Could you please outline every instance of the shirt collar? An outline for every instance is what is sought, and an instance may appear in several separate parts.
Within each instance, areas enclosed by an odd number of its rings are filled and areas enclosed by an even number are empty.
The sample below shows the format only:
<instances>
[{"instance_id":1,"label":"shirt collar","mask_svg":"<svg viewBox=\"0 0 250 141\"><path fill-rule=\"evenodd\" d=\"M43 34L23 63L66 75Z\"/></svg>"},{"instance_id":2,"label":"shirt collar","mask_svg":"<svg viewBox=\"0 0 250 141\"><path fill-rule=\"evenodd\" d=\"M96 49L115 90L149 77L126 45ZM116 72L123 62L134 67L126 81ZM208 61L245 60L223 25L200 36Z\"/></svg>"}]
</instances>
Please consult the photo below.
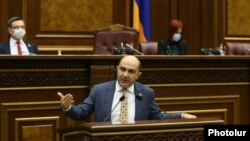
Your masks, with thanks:
<instances>
[{"instance_id":1,"label":"shirt collar","mask_svg":"<svg viewBox=\"0 0 250 141\"><path fill-rule=\"evenodd\" d=\"M10 46L12 46L16 44L17 40L16 40L12 37L10 37ZM25 44L22 38L20 41L21 46L22 45Z\"/></svg>"},{"instance_id":2,"label":"shirt collar","mask_svg":"<svg viewBox=\"0 0 250 141\"><path fill-rule=\"evenodd\" d=\"M115 92L118 92L122 90L123 88L119 85L118 81L116 81L116 85ZM132 85L131 86L127 88L127 91L132 94L134 93L134 84Z\"/></svg>"}]
</instances>

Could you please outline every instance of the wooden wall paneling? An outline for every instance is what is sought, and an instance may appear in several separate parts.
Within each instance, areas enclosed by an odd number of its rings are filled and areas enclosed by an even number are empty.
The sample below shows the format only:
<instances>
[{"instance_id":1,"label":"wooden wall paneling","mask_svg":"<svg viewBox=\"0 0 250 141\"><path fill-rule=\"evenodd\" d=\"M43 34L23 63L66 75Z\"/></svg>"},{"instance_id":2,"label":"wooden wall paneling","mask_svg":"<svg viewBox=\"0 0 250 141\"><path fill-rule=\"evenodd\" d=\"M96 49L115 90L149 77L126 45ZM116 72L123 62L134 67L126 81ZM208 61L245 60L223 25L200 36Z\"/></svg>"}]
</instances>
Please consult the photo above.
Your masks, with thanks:
<instances>
[{"instance_id":1,"label":"wooden wall paneling","mask_svg":"<svg viewBox=\"0 0 250 141\"><path fill-rule=\"evenodd\" d=\"M213 41L218 35L214 33L217 32L217 28L215 26L216 17L213 10L215 5L213 1L207 0L203 1L197 0L191 0L165 1L151 1L151 25L152 41L157 41L166 37L166 33L167 27L172 19L179 19L183 21L184 27L184 34L183 38L187 40L189 47L189 54L200 54L200 48L211 48L217 47L217 41Z\"/></svg>"},{"instance_id":2,"label":"wooden wall paneling","mask_svg":"<svg viewBox=\"0 0 250 141\"><path fill-rule=\"evenodd\" d=\"M214 18L210 17L210 15L208 11L210 6L210 4L211 0L210 1L204 0L203 0L200 3L201 20L200 18L201 23L200 34L201 36L202 34L200 41L201 39L201 47L206 47L206 49L209 45L209 31L211 31L211 28L209 28L209 25L212 26L211 25L211 23L209 24L209 21L210 21Z\"/></svg>"},{"instance_id":3,"label":"wooden wall paneling","mask_svg":"<svg viewBox=\"0 0 250 141\"><path fill-rule=\"evenodd\" d=\"M92 65L91 68L91 73L92 75L90 85L91 87L95 85L96 84L108 81L109 80L114 80L116 77L116 70L115 66L106 66ZM115 74L113 75L106 75L108 74Z\"/></svg>"},{"instance_id":4,"label":"wooden wall paneling","mask_svg":"<svg viewBox=\"0 0 250 141\"><path fill-rule=\"evenodd\" d=\"M22 17L23 15L23 9L24 11L23 6L23 0L8 0L8 15L9 17L18 16Z\"/></svg>"},{"instance_id":5,"label":"wooden wall paneling","mask_svg":"<svg viewBox=\"0 0 250 141\"><path fill-rule=\"evenodd\" d=\"M1 14L0 18L0 22L1 20L0 25L0 32L1 30L0 35L0 42L1 42L7 39L8 37L7 23L8 19L8 11L7 13L8 9L8 3L9 1L4 0L0 0L0 16Z\"/></svg>"},{"instance_id":6,"label":"wooden wall paneling","mask_svg":"<svg viewBox=\"0 0 250 141\"><path fill-rule=\"evenodd\" d=\"M249 106L249 102L247 102L250 98L248 94L250 90L248 87L250 83L241 83L239 84L235 82L236 83L220 83L194 84L188 83L190 84L176 84L149 85L149 86L155 90L156 96L157 98L161 98L192 97L196 98L202 96L206 97L207 96L214 96L212 97L221 96L226 96L230 95L231 96L233 95L239 97L240 104L240 108L236 110L238 114L239 112L240 117L237 117L239 122L245 124L249 123L249 118L245 118L249 116L249 113L247 108L241 108ZM219 103L213 105L207 104L197 106L196 107L194 102L193 104L178 107L180 108L179 110L184 108L185 110L194 109L208 109L213 107L213 109L217 109L219 104ZM235 119L232 119L232 113L235 114L233 111L236 111L229 106L232 104L227 104L227 108L223 107L229 112L225 118L229 119L228 120L227 123L235 123ZM211 116L208 114L202 114L202 116ZM168 107L167 110L170 108L172 109L175 107ZM210 114L214 114L211 111ZM219 109L223 106L221 104L220 108ZM243 115L241 114L244 113Z\"/></svg>"},{"instance_id":7,"label":"wooden wall paneling","mask_svg":"<svg viewBox=\"0 0 250 141\"><path fill-rule=\"evenodd\" d=\"M222 0L217 1L219 0L213 0L213 7L209 10L212 10L211 13L213 16L213 23L210 24L213 25L209 27L214 29L210 31L212 31L214 32L210 34L212 34L211 37L212 35L210 42L212 43L213 47L219 47L220 45L223 41L220 37L220 29L219 29L221 24L218 22L220 22L219 18L221 18L220 15L220 1Z\"/></svg>"},{"instance_id":8,"label":"wooden wall paneling","mask_svg":"<svg viewBox=\"0 0 250 141\"><path fill-rule=\"evenodd\" d=\"M35 56L42 60L31 60L26 58L25 64L20 62L12 64L14 60L10 60L6 62L8 65L4 67L4 70L1 66L0 85L0 95L1 103L10 104L8 103L19 102L23 103L30 102L41 102L54 101L59 102L59 97L55 94L59 91L63 93L72 93L74 96L76 104L80 103L86 96L89 92L90 75L89 64L87 60L74 60L74 61L66 59L67 60L54 60L48 59L46 62L46 57L42 56ZM54 116L61 116L60 127L64 127L70 125L79 124L79 122L75 121L66 120L66 117L62 116L59 105L58 109L55 110L58 112L52 112ZM12 123L13 119L10 123L4 121L9 121L11 120L2 119L3 115L3 106L1 106L0 111L0 115L1 127L4 126L8 127ZM38 111L38 113L34 112L32 116L42 117ZM5 61L5 57L1 59L0 66L7 65L1 61ZM1 137L2 136L3 128L0 128ZM25 56L19 56L20 58L25 60ZM85 121L91 120L90 118ZM9 128L10 130L15 128ZM6 141L5 139L0 141ZM50 114L50 112L47 113Z\"/></svg>"},{"instance_id":9,"label":"wooden wall paneling","mask_svg":"<svg viewBox=\"0 0 250 141\"><path fill-rule=\"evenodd\" d=\"M132 16L133 12L132 8L133 2L130 0L122 0L116 1L118 0L113 0L113 6L112 4L113 10L113 22L111 23L115 24L117 23L122 24L127 26L131 26L132 24ZM103 27L105 27L104 25Z\"/></svg>"},{"instance_id":10,"label":"wooden wall paneling","mask_svg":"<svg viewBox=\"0 0 250 141\"><path fill-rule=\"evenodd\" d=\"M80 71L72 71L66 72L68 71L62 72L56 71L44 71L38 70L35 73L31 74L30 71L25 72L25 70L21 71L11 72L6 73L4 73L10 77L1 76L7 78L1 82L2 86L8 87L9 84L9 86L14 84L17 87L34 86L32 87L47 86L51 86L66 85L70 86L79 85L87 85L89 84L86 84L87 80L89 79L87 75L89 74L88 72ZM62 82L56 82L59 78L61 81ZM26 77L21 75L21 73L26 75ZM16 81L18 81L17 83L13 83ZM13 79L9 79L12 77L13 77ZM81 82L81 81L85 81L86 82Z\"/></svg>"},{"instance_id":11,"label":"wooden wall paneling","mask_svg":"<svg viewBox=\"0 0 250 141\"><path fill-rule=\"evenodd\" d=\"M217 96L202 96L196 97L198 96L182 97L166 97L156 98L156 100L158 104L164 111L169 112L169 110L167 109L171 109L170 113L171 112L187 112L195 114L198 117L215 117L213 116L219 117L224 120L227 121L226 124L239 124L239 111L240 113L239 104L240 96L236 95L229 95L225 96L219 95L215 95Z\"/></svg>"},{"instance_id":12,"label":"wooden wall paneling","mask_svg":"<svg viewBox=\"0 0 250 141\"><path fill-rule=\"evenodd\" d=\"M202 14L200 10L201 1L199 0L179 0L177 12L178 12L177 18L183 21L183 38L187 41L188 45L188 54L199 54L199 52L201 45L201 14Z\"/></svg>"},{"instance_id":13,"label":"wooden wall paneling","mask_svg":"<svg viewBox=\"0 0 250 141\"><path fill-rule=\"evenodd\" d=\"M59 121L60 119L58 115L60 115L60 102L54 102L50 101L52 102L34 102L6 103L2 103L1 106L3 115L2 116L4 120L2 121L8 121L8 124L3 124L3 128L2 140L5 141L10 140L23 141L27 140L32 141L37 141L37 139L42 139L50 141L59 141L59 136L55 134L51 134L59 128Z\"/></svg>"},{"instance_id":14,"label":"wooden wall paneling","mask_svg":"<svg viewBox=\"0 0 250 141\"><path fill-rule=\"evenodd\" d=\"M96 25L92 22L91 22L94 18L90 15L86 14L86 10L90 10L88 6L93 6L93 3L86 3L86 1L77 1L73 2L61 1L63 2L55 1L51 1L43 0L39 1L25 0L24 4L27 9L25 15L30 18L27 20L27 24L31 26L28 30L29 34L28 38L40 45L82 45L91 44L94 36L90 33L95 29ZM86 9L85 11L81 9ZM92 13L93 15L96 13ZM60 15L60 17L57 16Z\"/></svg>"},{"instance_id":15,"label":"wooden wall paneling","mask_svg":"<svg viewBox=\"0 0 250 141\"><path fill-rule=\"evenodd\" d=\"M1 22L0 27L1 32L0 37L0 42L7 40L9 37L7 22L9 18L14 16L18 16L22 17L23 15L23 10L24 10L22 6L23 1L21 0L11 0L5 1L7 0L1 0L0 3L1 3L0 5L1 13L0 11L1 16L0 18Z\"/></svg>"},{"instance_id":16,"label":"wooden wall paneling","mask_svg":"<svg viewBox=\"0 0 250 141\"><path fill-rule=\"evenodd\" d=\"M93 60L91 64L91 78L90 87L93 87L93 85L104 82L114 80L116 79L116 67L119 63L119 60L107 59L109 60L101 60L103 61L97 60ZM118 56L113 56L116 57L120 57ZM108 74L110 75L107 75Z\"/></svg>"},{"instance_id":17,"label":"wooden wall paneling","mask_svg":"<svg viewBox=\"0 0 250 141\"><path fill-rule=\"evenodd\" d=\"M231 0L223 0L223 4L225 5L223 8L223 26L222 28L224 28L224 40L244 41L249 42L250 40L250 36L249 38L250 33L249 26L250 23L249 16L250 9L249 8L250 6L249 1L245 0L238 2Z\"/></svg>"},{"instance_id":18,"label":"wooden wall paneling","mask_svg":"<svg viewBox=\"0 0 250 141\"><path fill-rule=\"evenodd\" d=\"M156 20L154 19L151 20L153 28L151 32L152 32L152 39L157 41L160 39L164 38L166 34L161 31L166 31L167 27L161 27L167 25L171 19L182 19L184 26L184 39L186 39L189 44L189 54L200 54L200 48L213 48L218 46L218 35L216 34L218 31L216 20L217 22L217 15L214 15L216 12L215 8L217 1L212 1L208 0L204 1L196 0L181 0L177 1L160 1L158 6L155 8L162 16ZM155 21L164 21L166 24L155 26ZM155 11L154 10L154 5L158 2L150 2L153 3L151 15L154 15ZM161 10L161 7L163 7L165 6L164 10ZM165 21L161 19L167 18ZM154 25L155 27L157 32L155 32ZM158 36L155 34L159 34Z\"/></svg>"},{"instance_id":19,"label":"wooden wall paneling","mask_svg":"<svg viewBox=\"0 0 250 141\"><path fill-rule=\"evenodd\" d=\"M73 126L81 123L84 121L77 121L71 120L65 117L61 112L59 100L60 100L56 93L59 91L65 94L70 92L74 96L76 104L79 104L86 97L89 92L89 87L79 86L49 86L43 87L38 88L32 87L15 88L11 87L5 90L1 88L0 91L1 95L0 96L1 101L0 114L1 127L0 132L1 132L0 136L4 136L5 131L1 130L7 128L9 132L8 136L12 136L17 134L11 134L14 133L14 127L13 122L18 119L27 118L41 117L39 119L47 118L48 119L54 116L60 116L60 120L59 127L61 128L69 126ZM23 129L23 127L33 126L37 129L44 125L43 123L40 124L36 122L37 125L30 125L31 123L26 124L22 127L18 126L18 131ZM6 116L4 109L6 108L6 104L8 108L8 106L12 106L11 110L7 108L6 111L11 114L8 115L9 118L6 121L6 118L1 118ZM56 109L50 109L50 104L57 103ZM32 108L26 105L30 105L33 103L37 108ZM92 116L85 121L93 121ZM22 108L25 104L28 108L24 109ZM17 110L13 110L12 108L21 108ZM53 127L53 137L55 132L55 130ZM10 117L13 118L13 115L15 119L9 119ZM18 135L22 136L21 131ZM12 105L18 104L16 107ZM36 136L38 136L38 132L36 132ZM19 122L22 123L28 123L26 122ZM6 140L0 140L3 141L8 141ZM45 124L46 126L50 125ZM21 141L23 140L18 140Z\"/></svg>"},{"instance_id":20,"label":"wooden wall paneling","mask_svg":"<svg viewBox=\"0 0 250 141\"><path fill-rule=\"evenodd\" d=\"M248 92L249 94L249 88L244 86L249 85L248 81L249 77L249 71L246 64L239 64L238 60L229 62L225 61L223 64L218 65L216 61L208 61L206 65L205 64L201 64L186 60L185 63L181 61L171 62L163 62L165 61L158 62L151 60L151 63L148 64L148 66L143 65L142 75L139 79L139 81L151 87L155 90L157 97L170 97L193 96L230 95L236 95L240 97L241 102L241 106L248 105L245 99L249 99ZM240 122L248 123L249 119L244 116L240 116ZM240 112L248 114L243 108ZM229 118L228 118L231 123L236 122ZM228 67L229 64L234 66ZM202 71L202 70L206 69L206 72ZM178 67L173 69L173 66ZM189 69L188 64L191 65ZM153 64L150 68L150 64Z\"/></svg>"},{"instance_id":21,"label":"wooden wall paneling","mask_svg":"<svg viewBox=\"0 0 250 141\"><path fill-rule=\"evenodd\" d=\"M245 117L249 114L245 109L239 108L239 105L244 106L244 107L248 105L247 99L249 99L249 95L248 97L246 92L250 90L245 88L242 84L241 88L230 85L211 84L207 84L207 86L203 86L206 84L201 84L197 85L193 84L181 84L177 85L166 85L158 86L152 85L154 86L148 85L155 90L156 96L159 101L163 99L169 99L173 100L175 98L179 100L184 98L191 98L185 102L181 104L177 102L171 106L167 101L167 105L161 104L160 107L168 112L169 108L172 111L183 111L193 113L199 117L203 117L218 116L222 118L229 124L236 124L240 122L247 123L249 122L249 119ZM204 97L204 98L211 97L217 98L218 97L224 97L225 101L230 98L226 96L232 96L237 97L237 103L235 106L235 102L231 102L219 101L210 103L206 103L210 100L197 100L201 103L196 103L194 99L198 99ZM217 111L219 109L223 109L227 114L221 114L225 112L218 112L214 113L213 111ZM243 115L239 113L245 113L244 116L239 117L234 114ZM224 90L229 87L232 87L226 91ZM203 110L207 110L207 112L200 112ZM246 89L243 92L242 89ZM158 101L157 102L159 105Z\"/></svg>"},{"instance_id":22,"label":"wooden wall paneling","mask_svg":"<svg viewBox=\"0 0 250 141\"><path fill-rule=\"evenodd\" d=\"M130 13L129 8L130 2L125 0L119 1L109 0L104 3L100 0L94 2L84 1L74 1L74 4L70 1L52 1L42 0L40 1L24 0L24 4L27 9L26 17L30 18L26 20L30 26L28 38L32 40L41 46L42 53L50 52L47 54L53 54L57 50L61 50L65 52L65 54L92 54L93 46L93 41L94 33L96 29L101 27L108 26L114 23L120 23L125 25L130 22L129 16L125 15ZM52 47L52 51L45 50ZM57 15L61 15L59 19ZM62 46L59 49L58 46ZM64 7L66 8L59 8Z\"/></svg>"},{"instance_id":23,"label":"wooden wall paneling","mask_svg":"<svg viewBox=\"0 0 250 141\"><path fill-rule=\"evenodd\" d=\"M169 7L170 11L169 15L170 13L170 17L169 21L171 21L171 19L177 19L179 14L179 6L180 0L169 0Z\"/></svg>"},{"instance_id":24,"label":"wooden wall paneling","mask_svg":"<svg viewBox=\"0 0 250 141\"><path fill-rule=\"evenodd\" d=\"M204 0L206 1L201 1L201 14L202 12L201 23L202 21L201 28L201 47L206 48L216 48L220 45L218 44L217 43L217 39L216 41L218 35L216 34L218 31L218 26L219 25L215 24L217 20L217 15L215 15L219 13L216 13L217 9L215 6L217 5L213 3L218 3L218 1L210 0Z\"/></svg>"},{"instance_id":25,"label":"wooden wall paneling","mask_svg":"<svg viewBox=\"0 0 250 141\"><path fill-rule=\"evenodd\" d=\"M178 8L178 18L182 20L184 25L184 39L187 39L189 47L189 54L196 54L194 55L200 54L200 49L203 48L212 48L217 47L217 40L214 40L218 38L216 33L218 32L216 26L217 28L217 24L215 24L215 21L217 21L215 14L216 8L214 8L215 4L213 4L218 2L216 1L206 0L202 1L198 0L190 0L186 1L184 0L180 0L180 2Z\"/></svg>"},{"instance_id":26,"label":"wooden wall paneling","mask_svg":"<svg viewBox=\"0 0 250 141\"><path fill-rule=\"evenodd\" d=\"M0 15L2 15L4 15L2 14L3 10L2 12L2 7L3 3L2 5L3 0L0 0ZM4 32L2 31L4 31L3 27L2 23L3 25L3 22L0 22L0 31ZM1 33L0 36L0 42L2 42L3 37L3 33ZM4 21L2 17L2 16L0 17L0 21Z\"/></svg>"},{"instance_id":27,"label":"wooden wall paneling","mask_svg":"<svg viewBox=\"0 0 250 141\"><path fill-rule=\"evenodd\" d=\"M223 43L224 41L224 37L225 29L224 24L225 26L225 14L224 16L225 12L224 13L225 9L224 11L225 7L225 3L224 0L219 0L217 3L217 7L215 7L219 10L217 10L218 12L218 16L217 14L218 18L217 20L218 30L218 34L217 32L218 36L218 41L219 43Z\"/></svg>"},{"instance_id":28,"label":"wooden wall paneling","mask_svg":"<svg viewBox=\"0 0 250 141\"><path fill-rule=\"evenodd\" d=\"M23 122L22 124L22 120L30 120L27 118L16 119L18 121L15 126L21 126L18 132L17 130L16 139L19 138L18 140L27 140L32 141L43 140L50 141L54 140L55 136L54 137L53 131L56 129L53 129L53 125L48 124L46 125L34 125L34 120L29 121L29 123L30 124L26 125L28 123ZM59 140L58 136L57 138L56 136L56 140ZM42 117L37 117L41 120Z\"/></svg>"},{"instance_id":29,"label":"wooden wall paneling","mask_svg":"<svg viewBox=\"0 0 250 141\"><path fill-rule=\"evenodd\" d=\"M154 84L185 84L192 83L196 84L203 83L227 83L230 79L231 83L240 81L242 82L246 82L248 78L248 74L247 70L239 70L239 72L235 72L234 69L230 70L225 70L221 69L215 70L209 70L206 72L202 71L202 68L198 68L188 69L178 68L180 69L170 69L172 68L167 69L157 70L157 68L153 68L155 69L144 70L143 69L143 74L139 79L142 83L149 84L147 83ZM153 72L150 71L155 70L155 72L151 73ZM162 75L162 74L167 74L163 76Z\"/></svg>"},{"instance_id":30,"label":"wooden wall paneling","mask_svg":"<svg viewBox=\"0 0 250 141\"><path fill-rule=\"evenodd\" d=\"M154 41L158 41L165 38L166 36L166 32L168 24L169 26L170 12L170 1L168 0L160 0L156 1L151 1L151 20L151 40Z\"/></svg>"}]
</instances>

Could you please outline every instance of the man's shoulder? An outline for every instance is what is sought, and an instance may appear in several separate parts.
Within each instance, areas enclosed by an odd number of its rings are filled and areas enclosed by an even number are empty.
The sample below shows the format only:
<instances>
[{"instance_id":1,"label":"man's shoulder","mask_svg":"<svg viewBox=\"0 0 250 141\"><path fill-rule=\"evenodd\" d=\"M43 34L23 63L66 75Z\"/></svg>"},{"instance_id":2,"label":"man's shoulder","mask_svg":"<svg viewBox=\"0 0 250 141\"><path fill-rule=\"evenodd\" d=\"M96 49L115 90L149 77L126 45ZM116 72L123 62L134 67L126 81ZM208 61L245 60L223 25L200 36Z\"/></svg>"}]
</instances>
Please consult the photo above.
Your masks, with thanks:
<instances>
[{"instance_id":1,"label":"man's shoulder","mask_svg":"<svg viewBox=\"0 0 250 141\"><path fill-rule=\"evenodd\" d=\"M9 44L9 40L6 40L0 43L1 48L3 46L5 46Z\"/></svg>"},{"instance_id":2,"label":"man's shoulder","mask_svg":"<svg viewBox=\"0 0 250 141\"><path fill-rule=\"evenodd\" d=\"M31 46L36 47L38 46L34 43L29 41L24 40L25 44L29 47Z\"/></svg>"},{"instance_id":3,"label":"man's shoulder","mask_svg":"<svg viewBox=\"0 0 250 141\"><path fill-rule=\"evenodd\" d=\"M115 85L115 81L116 82L114 79L113 81L109 81L101 83L94 85L94 87L109 87L107 86Z\"/></svg>"},{"instance_id":4,"label":"man's shoulder","mask_svg":"<svg viewBox=\"0 0 250 141\"><path fill-rule=\"evenodd\" d=\"M153 89L148 86L145 85L139 82L137 82L135 83L135 87L138 87L136 88L146 91L144 90L149 91L153 91Z\"/></svg>"}]
</instances>

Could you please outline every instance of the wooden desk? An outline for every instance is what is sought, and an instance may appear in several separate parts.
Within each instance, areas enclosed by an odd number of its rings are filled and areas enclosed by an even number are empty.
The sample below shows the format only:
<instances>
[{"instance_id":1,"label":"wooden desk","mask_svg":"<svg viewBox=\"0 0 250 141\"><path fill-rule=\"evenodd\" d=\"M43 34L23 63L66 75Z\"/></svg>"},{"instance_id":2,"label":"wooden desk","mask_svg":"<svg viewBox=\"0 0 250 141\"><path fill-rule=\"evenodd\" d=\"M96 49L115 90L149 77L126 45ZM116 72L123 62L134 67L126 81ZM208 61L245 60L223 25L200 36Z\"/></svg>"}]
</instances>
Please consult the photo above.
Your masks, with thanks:
<instances>
[{"instance_id":1,"label":"wooden desk","mask_svg":"<svg viewBox=\"0 0 250 141\"><path fill-rule=\"evenodd\" d=\"M156 120L138 121L134 123L128 124L112 124L108 122L98 123L87 123L79 125L75 127L70 127L59 130L60 138L64 141L84 141L82 140L89 141L123 141L127 140L132 141L136 140L145 141L149 141L166 140L164 139L173 140L183 140L202 141L204 140L203 133L203 126L206 125L211 124L215 125L220 124L224 124L224 121L217 118L199 118L197 119L187 119L165 120Z\"/></svg>"},{"instance_id":2,"label":"wooden desk","mask_svg":"<svg viewBox=\"0 0 250 141\"><path fill-rule=\"evenodd\" d=\"M68 119L61 114L59 99L56 93L59 91L73 94L76 104L81 102L89 93L90 89L94 84L115 79L116 75L116 71L115 67L122 56L96 56L88 55L82 56L72 55L64 55L60 56L0 56L0 98L1 102L0 115L1 128L0 129L0 141L16 140L17 137L20 141L27 138L31 141L46 136L46 140L58 141L59 137L54 131L59 128L80 124L84 121L79 122ZM248 108L250 101L250 70L250 56L167 56L164 55L160 56L138 56L142 64L142 76L137 80L153 88L156 94L156 101L160 108L169 112L182 111L192 113L200 117L219 117L224 120L226 124L250 124L250 112ZM83 122L90 122L94 120L90 118Z\"/></svg>"}]
</instances>

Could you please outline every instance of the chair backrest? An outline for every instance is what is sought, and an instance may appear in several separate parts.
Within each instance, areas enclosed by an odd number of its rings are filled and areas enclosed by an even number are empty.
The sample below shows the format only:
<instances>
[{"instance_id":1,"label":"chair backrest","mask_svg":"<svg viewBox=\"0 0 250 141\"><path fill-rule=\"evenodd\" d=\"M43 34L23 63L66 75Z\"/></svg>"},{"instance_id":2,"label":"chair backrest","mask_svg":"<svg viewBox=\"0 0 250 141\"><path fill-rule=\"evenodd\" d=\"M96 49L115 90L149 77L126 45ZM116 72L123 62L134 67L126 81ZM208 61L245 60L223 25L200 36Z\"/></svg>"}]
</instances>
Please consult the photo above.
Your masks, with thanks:
<instances>
[{"instance_id":1,"label":"chair backrest","mask_svg":"<svg viewBox=\"0 0 250 141\"><path fill-rule=\"evenodd\" d=\"M139 33L136 29L119 24L114 24L109 27L98 29L95 34L95 36L93 54L103 54L108 55L113 54L113 50L116 48L120 48L121 47L121 43L125 43L132 44L135 49L138 49L139 47Z\"/></svg>"},{"instance_id":2,"label":"chair backrest","mask_svg":"<svg viewBox=\"0 0 250 141\"><path fill-rule=\"evenodd\" d=\"M140 51L145 55L157 55L158 53L158 42L152 42L154 41L150 42L140 42Z\"/></svg>"},{"instance_id":3,"label":"chair backrest","mask_svg":"<svg viewBox=\"0 0 250 141\"><path fill-rule=\"evenodd\" d=\"M250 55L250 43L234 42L226 42L224 43L223 44L223 48L226 55Z\"/></svg>"}]
</instances>

